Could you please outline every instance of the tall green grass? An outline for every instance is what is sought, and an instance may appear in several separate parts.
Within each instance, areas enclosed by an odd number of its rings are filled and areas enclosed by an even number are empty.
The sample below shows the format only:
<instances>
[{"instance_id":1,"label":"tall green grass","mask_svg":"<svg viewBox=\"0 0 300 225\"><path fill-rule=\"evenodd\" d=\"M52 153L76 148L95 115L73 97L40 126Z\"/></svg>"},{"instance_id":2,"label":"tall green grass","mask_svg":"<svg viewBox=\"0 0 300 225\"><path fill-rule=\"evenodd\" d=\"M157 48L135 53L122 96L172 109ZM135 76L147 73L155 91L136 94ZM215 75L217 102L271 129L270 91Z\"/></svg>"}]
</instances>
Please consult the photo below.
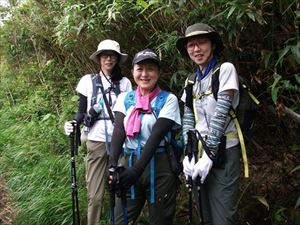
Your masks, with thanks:
<instances>
[{"instance_id":1,"label":"tall green grass","mask_svg":"<svg viewBox=\"0 0 300 225\"><path fill-rule=\"evenodd\" d=\"M45 86L34 86L27 83L24 80L15 85L18 79L2 66L0 92L1 96L0 121L0 171L6 180L17 214L13 225L41 225L72 224L71 177L71 162L69 140L63 133L63 122L68 115L72 114L73 107L68 106L65 112L62 116L58 115L53 108L53 96ZM84 151L80 151L77 160L77 176L79 191L79 201L82 218L84 218L86 213L86 193L84 179ZM8 90L14 95L10 96ZM21 89L24 94L17 91ZM72 95L67 97L71 99ZM11 98L4 98L7 96Z\"/></svg>"}]
</instances>

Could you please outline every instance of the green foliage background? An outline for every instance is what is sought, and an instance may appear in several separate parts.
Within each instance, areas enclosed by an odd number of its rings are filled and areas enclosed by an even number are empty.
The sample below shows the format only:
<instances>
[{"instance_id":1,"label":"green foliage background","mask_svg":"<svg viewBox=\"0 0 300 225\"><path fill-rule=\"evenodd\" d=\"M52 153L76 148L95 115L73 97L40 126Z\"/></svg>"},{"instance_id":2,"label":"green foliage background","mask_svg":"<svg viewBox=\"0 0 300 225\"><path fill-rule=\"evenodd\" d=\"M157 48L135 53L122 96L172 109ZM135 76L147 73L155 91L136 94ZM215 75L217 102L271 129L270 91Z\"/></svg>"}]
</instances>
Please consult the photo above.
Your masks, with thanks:
<instances>
[{"instance_id":1,"label":"green foliage background","mask_svg":"<svg viewBox=\"0 0 300 225\"><path fill-rule=\"evenodd\" d=\"M299 178L299 141L295 137L299 136L299 125L283 116L278 106L285 106L299 114L300 71L300 39L299 35L300 17L299 1L295 0L278 1L256 0L249 1L243 0L189 0L152 0L148 1L92 0L28 0L20 2L10 1L11 5L0 8L0 16L5 19L0 28L0 75L1 79L0 90L0 170L8 185L14 205L13 225L45 225L72 224L69 144L68 139L63 133L63 123L72 117L76 109L78 98L74 89L82 74L98 71L88 58L102 39L109 38L117 40L124 51L130 55L123 69L130 79L131 59L135 52L147 47L152 48L160 53L163 63L160 85L180 96L185 78L192 69L192 64L180 56L175 47L175 43L178 37L183 35L186 27L194 22L207 22L221 33L226 49L221 57L235 64L240 74L250 80L253 91L262 103L257 130L257 138L261 138L260 134L264 133L263 138L280 135L287 130L288 136L280 137L273 146L262 138L250 143L253 149L249 156L254 158L261 154L259 145L265 145L272 149L282 146L284 150L283 154L292 153L291 164L286 165L285 175ZM277 201L273 198L268 198L268 192L248 193L249 188L255 180L243 182L241 189L239 224L300 224L299 208L300 202L299 183L295 183L295 192L290 194L286 201ZM77 159L77 166L82 223L85 224L86 206L86 197L84 179L84 150L82 149ZM179 194L177 220L182 224L187 221L186 196L184 192ZM107 224L108 206L104 210L102 224ZM254 209L258 205L252 202L260 202L264 210ZM286 130L278 130L278 124L283 125ZM269 136L264 135L270 131Z\"/></svg>"}]
</instances>

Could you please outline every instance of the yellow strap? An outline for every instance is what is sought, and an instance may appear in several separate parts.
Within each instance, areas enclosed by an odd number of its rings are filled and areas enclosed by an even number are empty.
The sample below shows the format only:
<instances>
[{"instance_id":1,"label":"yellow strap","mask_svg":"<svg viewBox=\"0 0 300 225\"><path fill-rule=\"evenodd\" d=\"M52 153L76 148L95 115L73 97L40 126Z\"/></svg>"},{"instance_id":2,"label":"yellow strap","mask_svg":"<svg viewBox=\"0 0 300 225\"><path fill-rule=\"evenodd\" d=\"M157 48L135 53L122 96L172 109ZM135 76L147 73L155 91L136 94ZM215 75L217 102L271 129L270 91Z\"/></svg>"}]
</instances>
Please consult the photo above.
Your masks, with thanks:
<instances>
[{"instance_id":1,"label":"yellow strap","mask_svg":"<svg viewBox=\"0 0 300 225\"><path fill-rule=\"evenodd\" d=\"M225 134L226 137L230 139L238 139L239 137L237 132L233 132L235 133L229 133Z\"/></svg>"},{"instance_id":2,"label":"yellow strap","mask_svg":"<svg viewBox=\"0 0 300 225\"><path fill-rule=\"evenodd\" d=\"M249 173L248 162L246 150L244 139L240 125L235 114L231 109L230 112L229 112L234 123L236 127L240 143L242 155L244 166L244 175L247 179L249 177Z\"/></svg>"},{"instance_id":3,"label":"yellow strap","mask_svg":"<svg viewBox=\"0 0 300 225\"><path fill-rule=\"evenodd\" d=\"M202 156L202 143L199 139L198 144L198 158L201 158Z\"/></svg>"},{"instance_id":4,"label":"yellow strap","mask_svg":"<svg viewBox=\"0 0 300 225\"><path fill-rule=\"evenodd\" d=\"M242 87L245 89L247 89L247 92L252 100L256 103L255 104L259 105L260 103L260 101L251 93L250 88L246 87L248 86L244 84L242 84Z\"/></svg>"},{"instance_id":5,"label":"yellow strap","mask_svg":"<svg viewBox=\"0 0 300 225\"><path fill-rule=\"evenodd\" d=\"M193 96L194 99L198 100L202 98L203 96L207 96L212 94L212 89L210 89L208 90L203 93L198 94Z\"/></svg>"},{"instance_id":6,"label":"yellow strap","mask_svg":"<svg viewBox=\"0 0 300 225\"><path fill-rule=\"evenodd\" d=\"M261 103L259 101L249 90L248 93L252 100L258 105Z\"/></svg>"},{"instance_id":7,"label":"yellow strap","mask_svg":"<svg viewBox=\"0 0 300 225\"><path fill-rule=\"evenodd\" d=\"M195 102L196 104L196 100L197 99L193 98L193 108L195 120L195 124L197 124L199 121L199 119L196 108L195 104L196 106Z\"/></svg>"},{"instance_id":8,"label":"yellow strap","mask_svg":"<svg viewBox=\"0 0 300 225\"><path fill-rule=\"evenodd\" d=\"M195 105L196 105L195 103L196 99L194 97L193 99L193 108L195 120L195 124L197 124L199 120L199 119ZM202 144L200 140L198 142L198 157L199 159L202 155Z\"/></svg>"},{"instance_id":9,"label":"yellow strap","mask_svg":"<svg viewBox=\"0 0 300 225\"><path fill-rule=\"evenodd\" d=\"M194 81L190 80L188 80L188 83L194 85Z\"/></svg>"}]
</instances>

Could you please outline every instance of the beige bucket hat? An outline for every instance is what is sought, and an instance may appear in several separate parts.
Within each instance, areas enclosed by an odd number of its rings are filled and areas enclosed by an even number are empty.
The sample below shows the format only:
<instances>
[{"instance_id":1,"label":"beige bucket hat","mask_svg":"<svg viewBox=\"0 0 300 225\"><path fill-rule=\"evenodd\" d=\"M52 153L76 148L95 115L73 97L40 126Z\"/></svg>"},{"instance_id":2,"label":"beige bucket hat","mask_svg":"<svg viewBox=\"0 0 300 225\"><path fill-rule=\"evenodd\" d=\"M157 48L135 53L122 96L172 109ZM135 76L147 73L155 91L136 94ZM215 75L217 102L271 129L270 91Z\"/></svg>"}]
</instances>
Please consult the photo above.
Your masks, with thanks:
<instances>
[{"instance_id":1,"label":"beige bucket hat","mask_svg":"<svg viewBox=\"0 0 300 225\"><path fill-rule=\"evenodd\" d=\"M97 49L89 58L97 64L99 64L99 55L104 51L109 51L107 50L114 51L120 56L119 64L121 64L125 62L127 60L128 56L127 54L123 53L121 53L120 48L120 47L119 43L113 40L107 39L102 41L101 41L98 46Z\"/></svg>"}]
</instances>

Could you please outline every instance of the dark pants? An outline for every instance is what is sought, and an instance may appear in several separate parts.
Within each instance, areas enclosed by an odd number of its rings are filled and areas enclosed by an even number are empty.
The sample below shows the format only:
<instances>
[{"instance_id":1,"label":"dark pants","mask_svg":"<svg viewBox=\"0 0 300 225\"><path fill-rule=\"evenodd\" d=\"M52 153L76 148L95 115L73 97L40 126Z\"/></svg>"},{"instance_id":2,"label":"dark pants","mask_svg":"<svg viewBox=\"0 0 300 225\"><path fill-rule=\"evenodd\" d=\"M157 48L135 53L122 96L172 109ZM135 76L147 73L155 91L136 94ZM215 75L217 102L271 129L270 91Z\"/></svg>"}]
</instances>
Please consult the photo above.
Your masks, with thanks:
<instances>
[{"instance_id":1,"label":"dark pants","mask_svg":"<svg viewBox=\"0 0 300 225\"><path fill-rule=\"evenodd\" d=\"M200 188L200 201L201 207L199 207L199 202L197 202L198 212L203 215L203 220L205 225L235 225L235 216L237 209L237 205L240 171L240 146L236 146L226 150L226 154L227 160L223 169L212 168L207 177L204 183ZM196 200L199 200L197 191L194 191ZM199 211L202 210L202 213Z\"/></svg>"},{"instance_id":2,"label":"dark pants","mask_svg":"<svg viewBox=\"0 0 300 225\"><path fill-rule=\"evenodd\" d=\"M131 221L136 221L144 206L147 199L148 204L149 214L149 221L150 225L172 225L175 212L176 200L177 184L178 180L174 174L171 171L168 161L167 155L164 153L155 153L155 168L154 172L155 178L155 202L151 204L150 201L150 165L148 164L140 178L135 186L135 199L133 200L131 199L130 192L128 192L127 197L127 209L129 225ZM121 199L117 197L116 201L115 214L115 225L123 225L123 209ZM129 156L125 155L126 159L125 160L126 164L124 165L127 166L128 164L128 157Z\"/></svg>"}]
</instances>

